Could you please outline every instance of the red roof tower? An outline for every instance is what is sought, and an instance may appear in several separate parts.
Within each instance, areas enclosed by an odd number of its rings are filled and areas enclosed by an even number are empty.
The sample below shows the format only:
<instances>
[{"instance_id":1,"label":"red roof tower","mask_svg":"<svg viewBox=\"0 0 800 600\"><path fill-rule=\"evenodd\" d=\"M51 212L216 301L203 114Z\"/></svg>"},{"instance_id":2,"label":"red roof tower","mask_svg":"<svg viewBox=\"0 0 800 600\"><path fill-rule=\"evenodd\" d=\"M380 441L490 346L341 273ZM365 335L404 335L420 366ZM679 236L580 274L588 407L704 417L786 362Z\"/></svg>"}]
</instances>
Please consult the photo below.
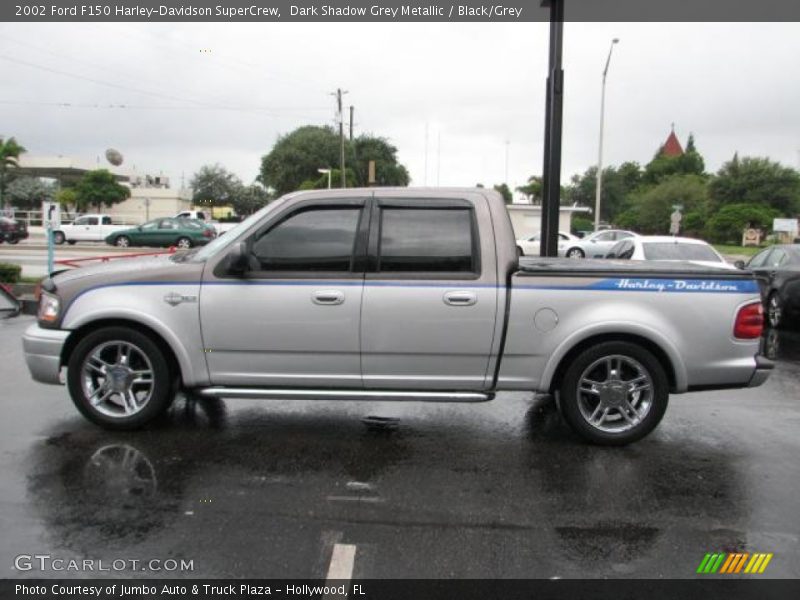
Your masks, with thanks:
<instances>
[{"instance_id":1,"label":"red roof tower","mask_svg":"<svg viewBox=\"0 0 800 600\"><path fill-rule=\"evenodd\" d=\"M684 151L675 133L673 124L672 129L666 141L663 145L661 151L661 155L669 157L674 157L683 155Z\"/></svg>"}]
</instances>

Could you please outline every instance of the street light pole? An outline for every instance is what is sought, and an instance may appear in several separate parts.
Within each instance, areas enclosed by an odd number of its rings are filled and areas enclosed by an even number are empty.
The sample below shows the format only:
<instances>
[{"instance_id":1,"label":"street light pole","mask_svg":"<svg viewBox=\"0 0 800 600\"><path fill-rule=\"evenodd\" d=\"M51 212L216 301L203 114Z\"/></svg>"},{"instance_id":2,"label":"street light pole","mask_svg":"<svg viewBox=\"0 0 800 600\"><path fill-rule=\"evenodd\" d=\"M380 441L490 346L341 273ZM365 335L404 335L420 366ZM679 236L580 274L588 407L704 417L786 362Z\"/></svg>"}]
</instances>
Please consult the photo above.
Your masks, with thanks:
<instances>
[{"instance_id":1,"label":"street light pole","mask_svg":"<svg viewBox=\"0 0 800 600\"><path fill-rule=\"evenodd\" d=\"M332 169L330 168L318 168L318 172L321 174L327 174L327 188L331 190L331 177Z\"/></svg>"},{"instance_id":2,"label":"street light pole","mask_svg":"<svg viewBox=\"0 0 800 600\"><path fill-rule=\"evenodd\" d=\"M601 198L602 190L603 151L604 131L604 111L606 83L607 75L614 46L619 42L619 38L614 38L611 43L605 67L603 71L602 82L600 117L599 144L596 180L595 214L594 223L594 230L599 231Z\"/></svg>"}]
</instances>

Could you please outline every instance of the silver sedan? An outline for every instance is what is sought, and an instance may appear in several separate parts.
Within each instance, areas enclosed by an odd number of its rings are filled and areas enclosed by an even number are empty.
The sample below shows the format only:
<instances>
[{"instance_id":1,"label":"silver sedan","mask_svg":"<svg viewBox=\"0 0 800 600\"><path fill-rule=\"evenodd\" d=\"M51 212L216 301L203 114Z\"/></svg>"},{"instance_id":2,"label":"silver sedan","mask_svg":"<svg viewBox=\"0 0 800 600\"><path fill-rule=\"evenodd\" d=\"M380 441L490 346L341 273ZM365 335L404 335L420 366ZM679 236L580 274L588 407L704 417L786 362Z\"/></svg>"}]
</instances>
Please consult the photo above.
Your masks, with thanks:
<instances>
[{"instance_id":1,"label":"silver sedan","mask_svg":"<svg viewBox=\"0 0 800 600\"><path fill-rule=\"evenodd\" d=\"M604 258L607 253L617 242L621 240L638 236L639 235L631 231L619 230L603 230L594 233L582 239L563 245L559 244L559 256L564 256L575 259L590 258Z\"/></svg>"}]
</instances>

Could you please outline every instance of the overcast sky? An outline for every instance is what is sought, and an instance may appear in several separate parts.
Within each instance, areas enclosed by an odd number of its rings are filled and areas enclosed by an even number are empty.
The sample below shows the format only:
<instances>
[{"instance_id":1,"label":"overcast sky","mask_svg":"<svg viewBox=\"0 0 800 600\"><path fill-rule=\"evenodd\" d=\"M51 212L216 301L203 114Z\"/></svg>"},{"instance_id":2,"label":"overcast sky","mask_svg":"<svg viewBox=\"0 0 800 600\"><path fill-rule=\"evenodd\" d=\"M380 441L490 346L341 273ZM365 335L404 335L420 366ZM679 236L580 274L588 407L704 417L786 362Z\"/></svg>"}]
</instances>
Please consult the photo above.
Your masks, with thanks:
<instances>
[{"instance_id":1,"label":"overcast sky","mask_svg":"<svg viewBox=\"0 0 800 600\"><path fill-rule=\"evenodd\" d=\"M399 149L399 159L410 169L413 186L426 184L426 123L428 131L427 183L431 185L490 185L504 181L508 139L508 178L512 187L541 172L548 28L544 23L417 24L227 23L196 24L110 23L63 24L1 23L0 36L0 136L15 136L32 154L67 155L93 160L111 146L123 152L127 167L171 176L176 185L206 163L219 162L250 183L257 175L261 156L268 152L278 136L304 124L334 124L334 98L328 94L338 87L348 90L344 103L355 105L355 131L387 136ZM800 157L800 77L796 74L800 47L800 24L762 24L566 23L564 63L566 81L562 180L597 162L601 73L612 37L621 38L612 60L607 87L605 163L648 162L674 123L682 144L691 131L712 172L734 154L767 156L797 168ZM53 103L72 103L71 109Z\"/></svg>"}]
</instances>

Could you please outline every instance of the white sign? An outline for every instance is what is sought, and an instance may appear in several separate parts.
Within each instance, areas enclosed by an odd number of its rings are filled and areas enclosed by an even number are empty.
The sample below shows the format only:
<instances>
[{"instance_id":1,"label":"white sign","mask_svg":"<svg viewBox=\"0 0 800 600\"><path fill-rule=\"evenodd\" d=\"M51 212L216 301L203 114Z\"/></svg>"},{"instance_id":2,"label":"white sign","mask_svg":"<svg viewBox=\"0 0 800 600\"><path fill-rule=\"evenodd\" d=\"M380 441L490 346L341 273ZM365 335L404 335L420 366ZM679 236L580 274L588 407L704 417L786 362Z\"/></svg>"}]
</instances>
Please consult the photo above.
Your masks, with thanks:
<instances>
[{"instance_id":1,"label":"white sign","mask_svg":"<svg viewBox=\"0 0 800 600\"><path fill-rule=\"evenodd\" d=\"M785 232L795 234L798 232L798 219L775 218L773 221L773 232Z\"/></svg>"},{"instance_id":2,"label":"white sign","mask_svg":"<svg viewBox=\"0 0 800 600\"><path fill-rule=\"evenodd\" d=\"M42 202L42 223L43 227L53 229L61 229L61 223L60 204L55 202Z\"/></svg>"}]
</instances>

